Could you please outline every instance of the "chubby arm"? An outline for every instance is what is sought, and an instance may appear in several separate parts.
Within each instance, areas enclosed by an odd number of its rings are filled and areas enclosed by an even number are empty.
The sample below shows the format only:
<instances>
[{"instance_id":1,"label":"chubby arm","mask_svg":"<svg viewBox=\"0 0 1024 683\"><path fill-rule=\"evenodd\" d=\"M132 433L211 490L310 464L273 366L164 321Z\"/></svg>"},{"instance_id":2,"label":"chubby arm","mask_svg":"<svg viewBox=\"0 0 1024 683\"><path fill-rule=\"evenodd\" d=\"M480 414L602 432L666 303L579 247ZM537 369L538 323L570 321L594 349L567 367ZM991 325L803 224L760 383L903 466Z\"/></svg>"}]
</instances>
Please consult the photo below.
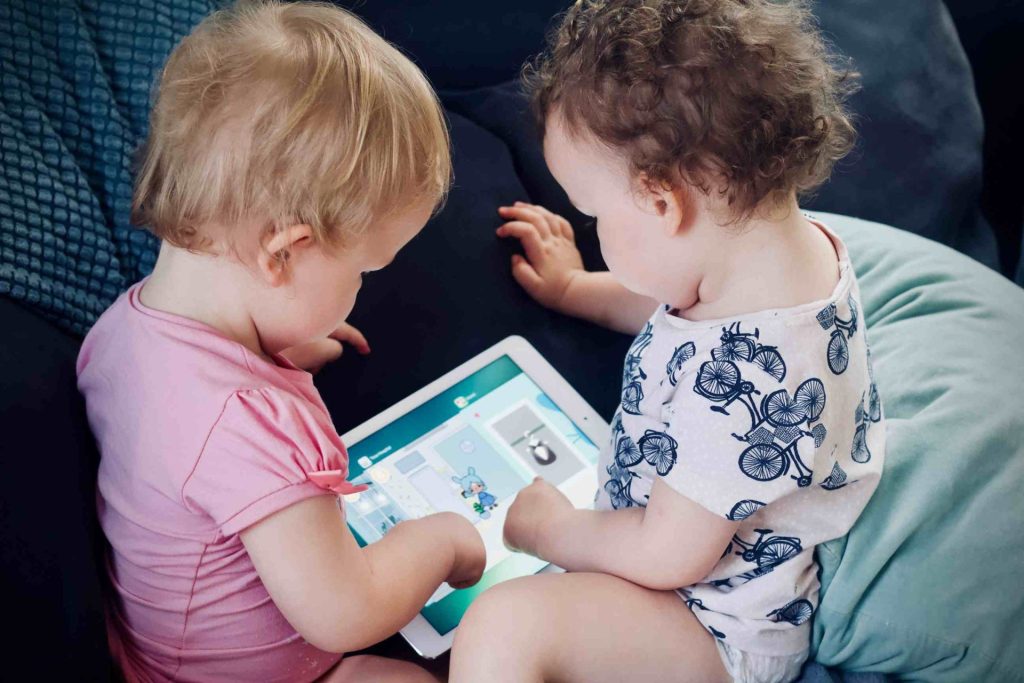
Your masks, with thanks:
<instances>
[{"instance_id":1,"label":"chubby arm","mask_svg":"<svg viewBox=\"0 0 1024 683\"><path fill-rule=\"evenodd\" d=\"M658 304L653 299L633 292L621 284L608 272L587 272L574 242L574 231L568 221L540 206L517 202L512 206L499 208L499 214L508 221L497 230L498 237L512 237L520 240L524 248L525 258L517 254L512 259L512 276L533 298L546 307L624 333L635 335L649 318Z\"/></svg>"},{"instance_id":2,"label":"chubby arm","mask_svg":"<svg viewBox=\"0 0 1024 683\"><path fill-rule=\"evenodd\" d=\"M668 590L690 585L704 579L719 560L739 524L714 514L672 489L660 479L655 481L647 507L605 511L576 509L555 487L539 479L520 493L509 512L505 527L505 542L510 547L535 555L570 571L588 571L612 574L651 589Z\"/></svg>"},{"instance_id":3,"label":"chubby arm","mask_svg":"<svg viewBox=\"0 0 1024 683\"><path fill-rule=\"evenodd\" d=\"M623 333L634 335L638 333L651 316L658 304L652 299L635 293L621 285L610 272L591 272L581 271L569 284L566 291L565 305L567 314L587 320L601 326Z\"/></svg>"},{"instance_id":4,"label":"chubby arm","mask_svg":"<svg viewBox=\"0 0 1024 683\"><path fill-rule=\"evenodd\" d=\"M334 496L324 496L309 498L280 511L241 532L241 538L268 593L287 620L308 642L325 651L341 653L362 649L393 634L407 624L443 581L460 588L477 583L486 563L482 539L469 521L453 513L441 513L400 523L381 540L361 549L348 529Z\"/></svg>"}]
</instances>

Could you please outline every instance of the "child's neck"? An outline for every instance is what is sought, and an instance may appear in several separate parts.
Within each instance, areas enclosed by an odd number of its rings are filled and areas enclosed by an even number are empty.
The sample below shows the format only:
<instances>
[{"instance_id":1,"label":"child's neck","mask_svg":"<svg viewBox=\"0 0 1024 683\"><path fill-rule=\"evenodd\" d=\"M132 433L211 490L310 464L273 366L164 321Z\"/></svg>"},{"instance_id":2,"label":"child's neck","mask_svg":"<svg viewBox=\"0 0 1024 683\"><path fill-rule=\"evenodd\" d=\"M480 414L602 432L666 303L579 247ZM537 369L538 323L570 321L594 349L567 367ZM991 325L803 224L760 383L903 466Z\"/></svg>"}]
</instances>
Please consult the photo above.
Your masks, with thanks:
<instances>
[{"instance_id":1,"label":"child's neck","mask_svg":"<svg viewBox=\"0 0 1024 683\"><path fill-rule=\"evenodd\" d=\"M175 247L165 242L161 246L155 267L139 294L140 301L146 307L184 317L210 326L228 338L238 342L268 361L270 356L262 349L256 326L248 312L247 303L242 295L243 288L239 280L246 275L239 264L227 264L225 258L196 253Z\"/></svg>"},{"instance_id":2,"label":"child's neck","mask_svg":"<svg viewBox=\"0 0 1024 683\"><path fill-rule=\"evenodd\" d=\"M692 320L711 320L773 309L786 308L829 298L839 278L838 257L834 245L823 231L804 217L794 199L767 216L751 219L741 231L716 226L721 231L721 247L715 249L713 259L706 268L697 289L697 301L677 314L681 317Z\"/></svg>"}]
</instances>

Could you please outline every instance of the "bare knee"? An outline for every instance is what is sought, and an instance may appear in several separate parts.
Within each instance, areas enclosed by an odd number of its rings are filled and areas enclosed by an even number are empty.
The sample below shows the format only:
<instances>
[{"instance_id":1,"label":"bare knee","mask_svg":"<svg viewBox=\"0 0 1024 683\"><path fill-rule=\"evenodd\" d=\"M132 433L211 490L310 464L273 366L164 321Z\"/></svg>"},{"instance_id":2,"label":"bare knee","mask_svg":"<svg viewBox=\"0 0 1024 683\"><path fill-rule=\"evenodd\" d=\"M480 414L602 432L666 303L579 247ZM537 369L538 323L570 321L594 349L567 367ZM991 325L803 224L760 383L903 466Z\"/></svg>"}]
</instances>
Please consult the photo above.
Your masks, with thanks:
<instances>
[{"instance_id":1,"label":"bare knee","mask_svg":"<svg viewBox=\"0 0 1024 683\"><path fill-rule=\"evenodd\" d=\"M363 683L367 681L378 683L438 683L438 679L421 667L405 661L370 655L361 655L345 658L333 669L323 676L317 683Z\"/></svg>"},{"instance_id":2,"label":"bare knee","mask_svg":"<svg viewBox=\"0 0 1024 683\"><path fill-rule=\"evenodd\" d=\"M456 683L497 676L499 680L538 681L544 655L540 648L548 641L541 594L534 590L530 581L533 576L500 584L486 591L474 601L460 623L454 641L451 660L450 681Z\"/></svg>"},{"instance_id":3,"label":"bare knee","mask_svg":"<svg viewBox=\"0 0 1024 683\"><path fill-rule=\"evenodd\" d=\"M470 638L476 639L485 637L507 643L511 646L516 639L532 631L533 622L539 621L540 611L535 603L537 594L530 590L526 579L519 579L496 585L477 597L463 617L456 635L456 642Z\"/></svg>"}]
</instances>

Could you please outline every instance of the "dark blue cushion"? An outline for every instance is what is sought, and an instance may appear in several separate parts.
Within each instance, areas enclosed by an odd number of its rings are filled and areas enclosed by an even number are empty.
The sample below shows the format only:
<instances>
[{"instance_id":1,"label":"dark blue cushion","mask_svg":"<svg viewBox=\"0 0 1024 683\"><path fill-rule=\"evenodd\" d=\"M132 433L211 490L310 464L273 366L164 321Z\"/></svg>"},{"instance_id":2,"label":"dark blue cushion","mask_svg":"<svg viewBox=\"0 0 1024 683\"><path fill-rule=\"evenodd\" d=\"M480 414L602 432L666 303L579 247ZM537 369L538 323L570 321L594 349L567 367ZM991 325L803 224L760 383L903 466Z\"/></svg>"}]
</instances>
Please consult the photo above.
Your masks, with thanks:
<instances>
[{"instance_id":1,"label":"dark blue cushion","mask_svg":"<svg viewBox=\"0 0 1024 683\"><path fill-rule=\"evenodd\" d=\"M863 89L850 100L860 134L857 148L836 170L833 178L807 206L812 209L849 215L896 226L953 247L991 267L998 268L994 234L979 210L982 176L983 122L969 63L947 9L941 0L858 0L854 2L816 2L815 9L823 30L862 76Z\"/></svg>"},{"instance_id":2,"label":"dark blue cushion","mask_svg":"<svg viewBox=\"0 0 1024 683\"><path fill-rule=\"evenodd\" d=\"M516 75L525 61L538 50L553 16L570 5L564 0L526 0L499 3L474 0L446 0L442 3L417 0L390 0L386 2L367 2L363 0L333 0L336 4L351 10L366 20L375 30L408 53L426 74L436 88L472 88L501 83Z\"/></svg>"},{"instance_id":3,"label":"dark blue cushion","mask_svg":"<svg viewBox=\"0 0 1024 683\"><path fill-rule=\"evenodd\" d=\"M0 452L0 592L4 597L4 617L8 623L4 637L3 680L72 681L108 681L111 672L103 616L102 585L99 561L102 539L95 513L95 487L98 456L85 419L83 402L74 383L78 341L6 298L0 296L0 432L3 436Z\"/></svg>"},{"instance_id":4,"label":"dark blue cushion","mask_svg":"<svg viewBox=\"0 0 1024 683\"><path fill-rule=\"evenodd\" d=\"M136 2L40 2L36 0L3 0L0 9L0 293L26 303L66 330L82 335L122 290L151 270L157 249L156 239L129 224L132 179L130 168L134 149L145 133L153 78L175 43L218 4L213 0L176 0L172 3L144 0Z\"/></svg>"},{"instance_id":5,"label":"dark blue cushion","mask_svg":"<svg viewBox=\"0 0 1024 683\"><path fill-rule=\"evenodd\" d=\"M1024 286L1024 258L1021 259L1018 265L1016 276L1016 281L1018 285ZM1024 232L1024 225L1022 225L1022 232Z\"/></svg>"}]
</instances>

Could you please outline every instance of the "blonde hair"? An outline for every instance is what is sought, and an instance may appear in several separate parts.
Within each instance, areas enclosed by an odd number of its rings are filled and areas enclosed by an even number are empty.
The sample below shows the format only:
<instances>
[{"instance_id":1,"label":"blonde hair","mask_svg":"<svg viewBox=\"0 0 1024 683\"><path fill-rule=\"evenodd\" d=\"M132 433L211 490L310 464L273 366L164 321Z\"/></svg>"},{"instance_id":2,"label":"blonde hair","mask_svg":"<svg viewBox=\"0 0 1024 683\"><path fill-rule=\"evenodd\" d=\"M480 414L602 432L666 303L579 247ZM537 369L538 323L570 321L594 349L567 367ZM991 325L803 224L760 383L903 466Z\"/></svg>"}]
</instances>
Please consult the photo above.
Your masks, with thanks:
<instances>
[{"instance_id":1,"label":"blonde hair","mask_svg":"<svg viewBox=\"0 0 1024 683\"><path fill-rule=\"evenodd\" d=\"M198 251L217 241L198 230L205 224L234 225L243 221L259 221L268 232L296 222L310 225L319 244L339 244L368 230L371 221L428 201L438 206L449 190L451 173L448 131L438 99L423 74L402 54L350 13L326 3L239 2L206 18L174 49L163 70L133 198L132 221L177 246Z\"/></svg>"}]
</instances>

